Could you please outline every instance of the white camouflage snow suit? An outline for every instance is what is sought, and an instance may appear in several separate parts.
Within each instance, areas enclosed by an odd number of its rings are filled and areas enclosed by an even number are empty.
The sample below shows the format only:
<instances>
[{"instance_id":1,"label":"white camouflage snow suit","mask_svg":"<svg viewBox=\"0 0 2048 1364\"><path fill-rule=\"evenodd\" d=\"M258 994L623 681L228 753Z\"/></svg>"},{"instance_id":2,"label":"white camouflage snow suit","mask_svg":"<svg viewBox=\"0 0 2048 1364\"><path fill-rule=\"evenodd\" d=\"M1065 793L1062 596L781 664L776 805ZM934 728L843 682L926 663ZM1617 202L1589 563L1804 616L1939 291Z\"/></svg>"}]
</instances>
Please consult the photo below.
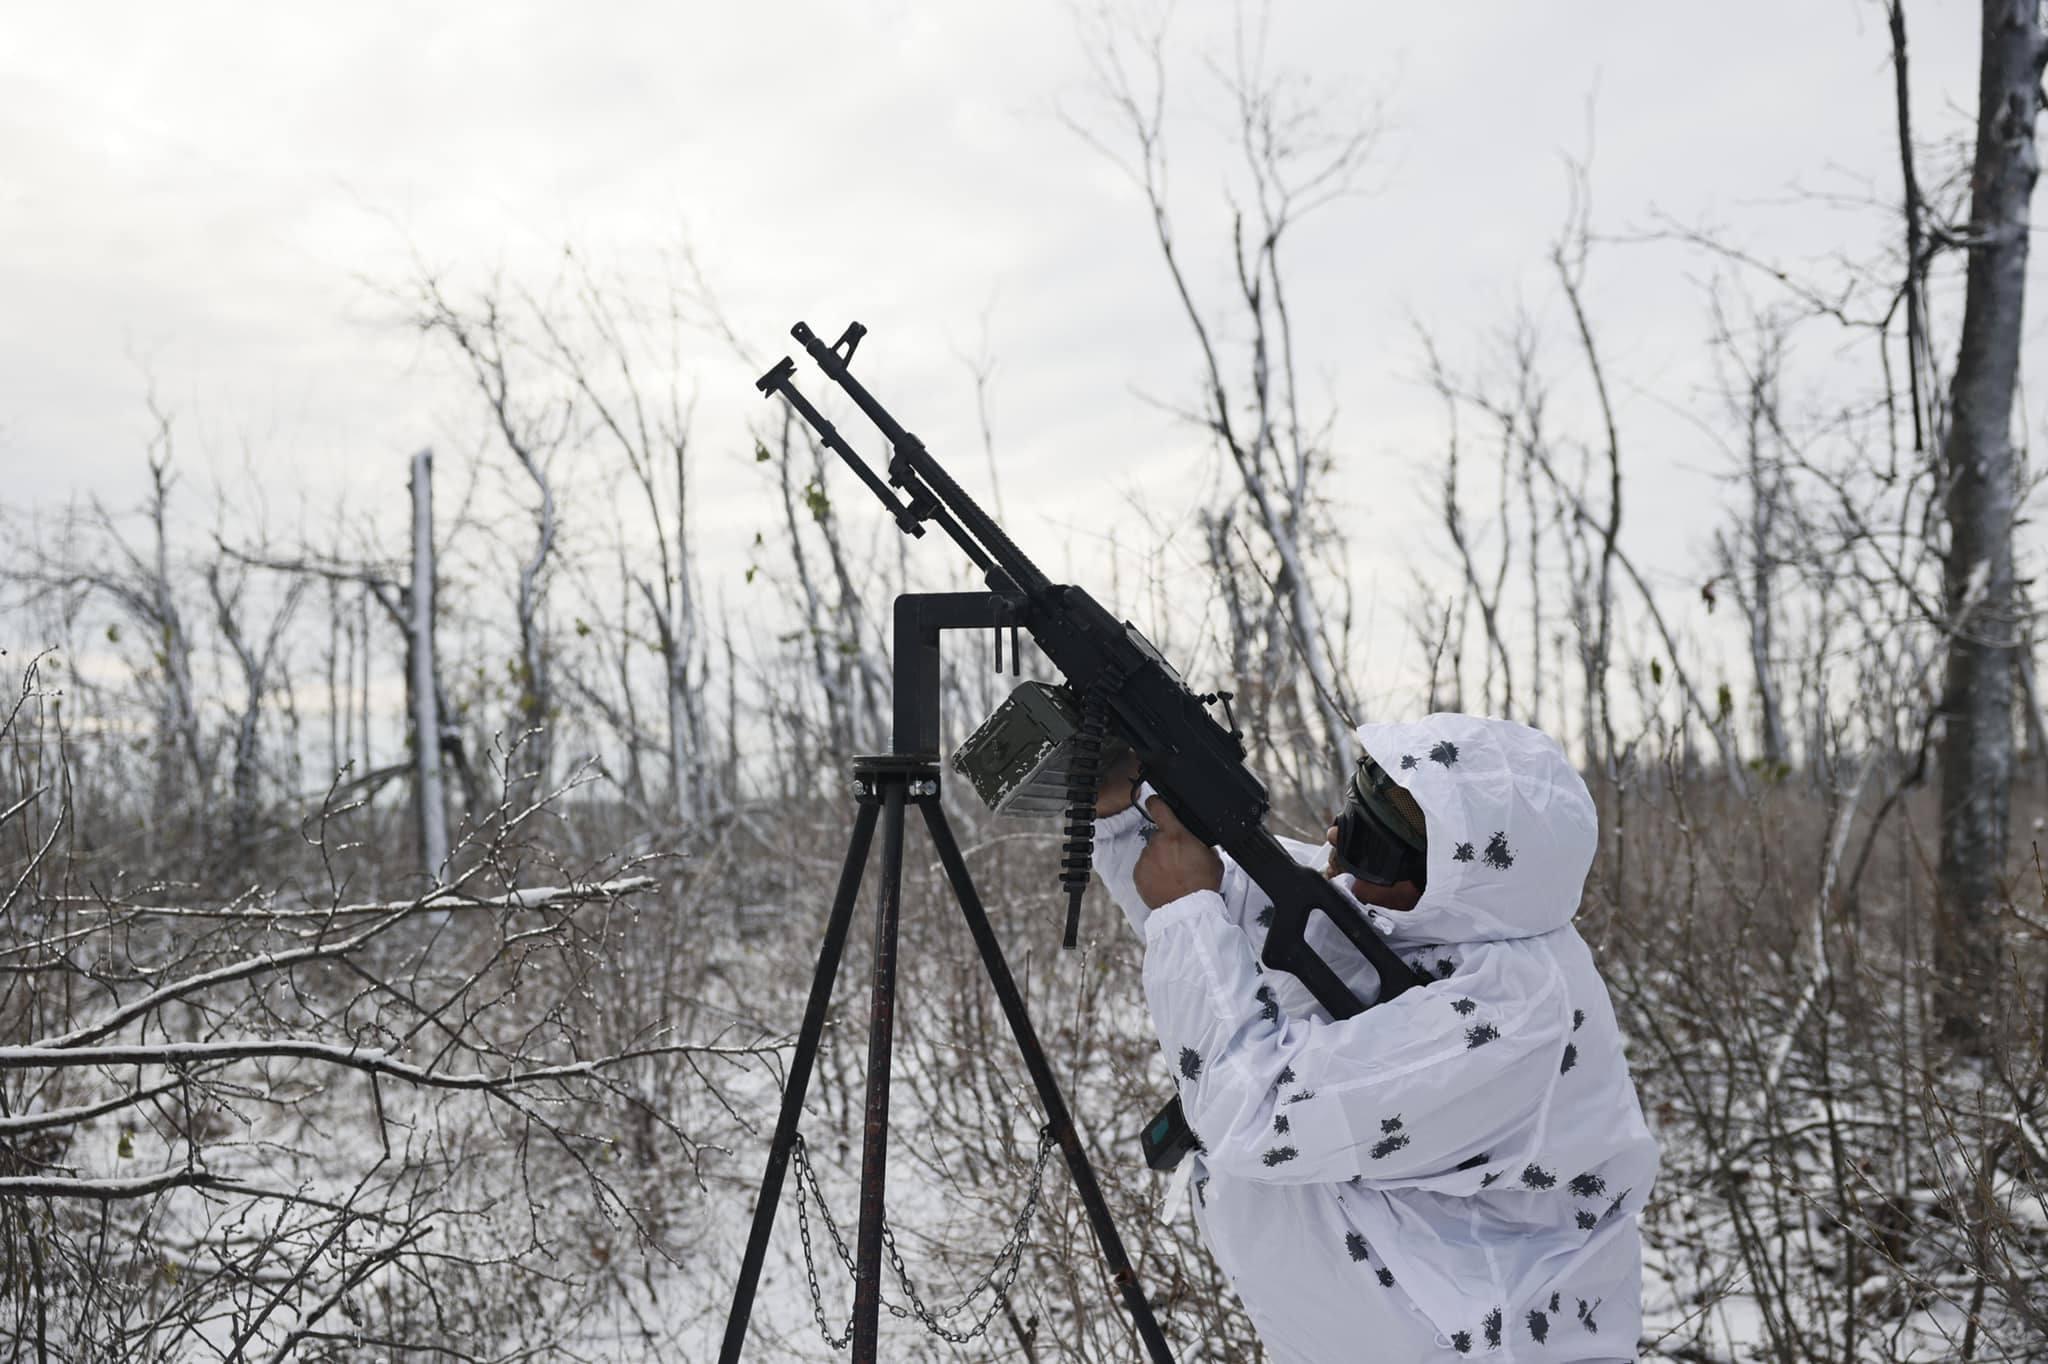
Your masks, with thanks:
<instances>
[{"instance_id":1,"label":"white camouflage snow suit","mask_svg":"<svg viewBox=\"0 0 2048 1364\"><path fill-rule=\"evenodd\" d=\"M1639 1213L1657 1171L1658 1152L1641 1114L1607 992L1586 944L1570 925L1596 845L1596 814L1585 785L1554 740L1523 725L1443 713L1414 724L1362 726L1362 746L1415 797L1427 819L1427 890L1411 912L1371 911L1376 927L1433 983L1335 1023L1291 974L1263 972L1258 960L1271 904L1227 856L1220 892L1198 891L1148 913L1131 880L1146 820L1137 808L1099 822L1095 867L1144 940L1146 998L1191 1124L1204 1145L1192 1173L1199 1228L1275 1360L1288 1364L1423 1360L1584 1361L1634 1358L1641 1323ZM1319 915L1308 939L1364 1000L1375 998L1377 976ZM1323 845L1289 844L1299 861L1323 868Z\"/></svg>"}]
</instances>

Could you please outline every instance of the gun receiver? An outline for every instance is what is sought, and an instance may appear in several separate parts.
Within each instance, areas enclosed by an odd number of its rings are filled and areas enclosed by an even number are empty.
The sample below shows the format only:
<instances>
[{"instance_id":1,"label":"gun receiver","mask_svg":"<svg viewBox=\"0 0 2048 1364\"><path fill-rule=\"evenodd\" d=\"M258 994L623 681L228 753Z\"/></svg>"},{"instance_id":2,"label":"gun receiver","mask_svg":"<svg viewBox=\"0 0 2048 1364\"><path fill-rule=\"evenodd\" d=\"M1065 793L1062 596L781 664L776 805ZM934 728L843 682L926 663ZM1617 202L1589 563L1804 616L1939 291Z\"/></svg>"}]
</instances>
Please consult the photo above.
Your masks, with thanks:
<instances>
[{"instance_id":1,"label":"gun receiver","mask_svg":"<svg viewBox=\"0 0 2048 1364\"><path fill-rule=\"evenodd\" d=\"M1099 743L1105 721L1114 723L1139 754L1146 777L1193 834L1228 853L1273 902L1274 914L1261 956L1266 965L1297 976L1332 1017L1349 1017L1365 1007L1305 941L1310 914L1321 911L1377 971L1382 1001L1424 981L1389 947L1354 904L1316 871L1298 863L1264 826L1270 805L1263 783L1246 767L1240 734L1224 727L1137 628L1116 619L1080 587L1053 583L850 372L850 359L867 330L856 321L829 347L800 321L791 333L828 377L843 390L889 441L886 485L794 385L794 361L785 357L756 383L764 396L781 395L882 501L905 532L921 536L926 522L936 523L983 573L991 590L1084 700L1083 735ZM1092 810L1096 773L1083 761L1071 787L1063 879L1069 893L1067 945L1072 945L1092 847Z\"/></svg>"}]
</instances>

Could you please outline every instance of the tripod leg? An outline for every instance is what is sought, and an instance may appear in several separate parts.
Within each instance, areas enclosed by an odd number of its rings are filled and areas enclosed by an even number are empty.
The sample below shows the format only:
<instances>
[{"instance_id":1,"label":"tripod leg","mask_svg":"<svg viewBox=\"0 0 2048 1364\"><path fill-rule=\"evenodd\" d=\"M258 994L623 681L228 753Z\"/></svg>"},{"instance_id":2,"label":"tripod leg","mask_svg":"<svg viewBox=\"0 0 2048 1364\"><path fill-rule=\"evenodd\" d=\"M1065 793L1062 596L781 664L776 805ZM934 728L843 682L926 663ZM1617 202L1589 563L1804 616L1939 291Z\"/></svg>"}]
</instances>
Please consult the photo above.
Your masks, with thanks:
<instances>
[{"instance_id":1,"label":"tripod leg","mask_svg":"<svg viewBox=\"0 0 2048 1364\"><path fill-rule=\"evenodd\" d=\"M1049 1064L1036 1037L1035 1032L942 809L934 799L921 806L942 863L963 912L1062 1151L1096 1237L1153 1364L1173 1364L1173 1358L1122 1243Z\"/></svg>"},{"instance_id":2,"label":"tripod leg","mask_svg":"<svg viewBox=\"0 0 2048 1364\"><path fill-rule=\"evenodd\" d=\"M854 1364L873 1364L877 1358L890 1068L892 1043L896 953L904 843L906 780L899 775L882 777L883 815L882 890L878 909L872 981L865 1120L851 1351Z\"/></svg>"},{"instance_id":3,"label":"tripod leg","mask_svg":"<svg viewBox=\"0 0 2048 1364\"><path fill-rule=\"evenodd\" d=\"M783 1091L780 1111L720 1354L720 1364L738 1363L801 1112L842 952L879 811L876 805L864 802L859 805L800 1030Z\"/></svg>"}]
</instances>

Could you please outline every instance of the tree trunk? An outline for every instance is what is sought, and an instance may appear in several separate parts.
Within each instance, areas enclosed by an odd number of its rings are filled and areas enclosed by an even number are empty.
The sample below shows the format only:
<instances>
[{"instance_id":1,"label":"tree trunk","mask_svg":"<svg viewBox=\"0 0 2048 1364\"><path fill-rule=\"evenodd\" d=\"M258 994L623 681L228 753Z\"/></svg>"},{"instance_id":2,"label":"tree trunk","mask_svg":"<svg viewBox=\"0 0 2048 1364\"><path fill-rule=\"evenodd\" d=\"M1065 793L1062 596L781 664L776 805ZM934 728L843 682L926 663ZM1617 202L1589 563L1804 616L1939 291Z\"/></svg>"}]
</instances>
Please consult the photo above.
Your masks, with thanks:
<instances>
[{"instance_id":1,"label":"tree trunk","mask_svg":"<svg viewBox=\"0 0 2048 1364\"><path fill-rule=\"evenodd\" d=\"M160 635L160 654L166 687L164 711L160 724L161 752L158 779L158 809L166 810L181 802L190 810L194 847L210 847L212 767L202 733L198 702L191 669L191 639L184 626L171 576L167 509L170 481L167 456L151 458L149 469L153 487L149 507L154 536L153 572L148 583L149 619ZM190 795L183 803L172 794L182 789ZM177 774L180 758L189 776Z\"/></svg>"},{"instance_id":2,"label":"tree trunk","mask_svg":"<svg viewBox=\"0 0 2048 1364\"><path fill-rule=\"evenodd\" d=\"M2044 54L2038 0L1983 0L1977 142L1973 172L1964 321L1952 389L1952 419L1944 459L1949 545L1944 565L1945 605L1950 633L1942 708L1940 902L1935 961L1943 984L1939 1007L1945 1031L1961 1039L1972 1037L1995 981L1998 956L1995 910L2006 851L2013 758L2014 572L2012 538L2016 506L2016 468L2010 429L2020 354L2030 198L2039 169L2033 139Z\"/></svg>"},{"instance_id":3,"label":"tree trunk","mask_svg":"<svg viewBox=\"0 0 2048 1364\"><path fill-rule=\"evenodd\" d=\"M444 875L449 850L444 779L441 760L441 727L434 647L435 587L432 499L432 455L426 450L413 456L411 478L413 513L412 568L408 623L408 653L411 686L416 806L423 871L431 881Z\"/></svg>"},{"instance_id":4,"label":"tree trunk","mask_svg":"<svg viewBox=\"0 0 2048 1364\"><path fill-rule=\"evenodd\" d=\"M679 439L673 446L676 497L675 582L666 629L662 633L668 705L672 805L676 816L687 829L699 823L711 804L705 778L705 730L700 689L691 676L691 667L701 649L694 589L685 446Z\"/></svg>"},{"instance_id":5,"label":"tree trunk","mask_svg":"<svg viewBox=\"0 0 2048 1364\"><path fill-rule=\"evenodd\" d=\"M1790 756L1776 676L1775 620L1779 521L1786 499L1785 476L1765 448L1767 432L1776 428L1777 378L1780 356L1778 339L1772 334L1762 342L1748 396L1745 474L1750 501L1747 552L1748 591L1742 595L1748 613L1750 653L1757 694L1759 754L1769 781L1788 767Z\"/></svg>"}]
</instances>

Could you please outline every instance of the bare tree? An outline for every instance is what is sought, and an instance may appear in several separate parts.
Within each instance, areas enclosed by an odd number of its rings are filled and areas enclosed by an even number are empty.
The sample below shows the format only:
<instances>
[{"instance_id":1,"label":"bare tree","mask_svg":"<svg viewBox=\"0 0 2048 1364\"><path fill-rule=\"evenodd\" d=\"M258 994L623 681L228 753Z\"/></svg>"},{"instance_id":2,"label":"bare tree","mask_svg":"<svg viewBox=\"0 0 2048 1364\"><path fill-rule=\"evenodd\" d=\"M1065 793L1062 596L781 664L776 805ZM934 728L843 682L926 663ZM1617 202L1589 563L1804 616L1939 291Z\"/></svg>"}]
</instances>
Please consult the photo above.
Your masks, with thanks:
<instances>
[{"instance_id":1,"label":"bare tree","mask_svg":"<svg viewBox=\"0 0 2048 1364\"><path fill-rule=\"evenodd\" d=\"M1586 646L1589 706L1597 706L1599 749L1591 749L1595 734L1590 725L1587 738L1595 767L1603 767L1612 779L1618 774L1615 731L1607 680L1613 649L1613 569L1620 555L1619 536L1623 512L1621 450L1616 416L1593 327L1586 310L1583 292L1592 239L1590 193L1585 165L1576 162L1570 167L1573 192L1566 230L1552 248L1552 264L1570 307L1576 333L1598 401L1604 439L1600 444L1606 459L1607 488L1597 520L1588 510L1588 500L1575 498L1575 516L1598 535L1597 567L1593 569L1591 591L1592 635Z\"/></svg>"},{"instance_id":2,"label":"bare tree","mask_svg":"<svg viewBox=\"0 0 2048 1364\"><path fill-rule=\"evenodd\" d=\"M1444 527L1456 552L1463 577L1465 598L1478 607L1487 645L1481 707L1494 714L1494 676L1497 665L1502 679L1498 713L1512 717L1515 707L1512 642L1505 637L1501 617L1508 572L1513 557L1514 537L1508 503L1512 472L1523 452L1541 439L1541 392L1530 384L1534 360L1533 339L1525 331L1516 359L1523 401L1513 406L1486 404L1498 430L1498 471L1499 505L1493 530L1501 540L1491 579L1480 567L1461 498L1459 409L1462 400L1427 334L1422 335L1430 385L1444 402L1447 434L1439 508ZM1431 650L1433 658L1442 652L1440 646ZM1433 660L1431 691L1435 693Z\"/></svg>"},{"instance_id":3,"label":"bare tree","mask_svg":"<svg viewBox=\"0 0 2048 1364\"><path fill-rule=\"evenodd\" d=\"M572 252L574 302L562 309L532 305L540 350L592 417L600 446L617 454L625 466L653 542L652 571L642 566L646 556L619 548L620 568L648 613L662 667L670 811L685 827L695 825L714 813L718 800L712 779L710 722L704 697L710 637L699 596L691 511L691 432L694 398L685 396L686 339L695 332L684 315L684 301L673 288L662 305L647 310L621 301L622 291L606 289L586 261Z\"/></svg>"},{"instance_id":4,"label":"bare tree","mask_svg":"<svg viewBox=\"0 0 2048 1364\"><path fill-rule=\"evenodd\" d=\"M1940 876L1943 897L1937 956L1947 982L1942 1011L1950 1029L1968 1034L1997 983L1998 931L1994 916L2005 863L2013 762L2012 709L2017 634L2013 541L2019 481L2012 435L2013 403L2019 379L2031 197L2039 169L2034 133L2048 48L2039 0L1983 0L1975 153L1967 234L1968 266L1963 320L1950 396L1950 422L1940 455L1948 538L1943 568L1943 604L1950 632L1942 703Z\"/></svg>"},{"instance_id":5,"label":"bare tree","mask_svg":"<svg viewBox=\"0 0 2048 1364\"><path fill-rule=\"evenodd\" d=\"M265 702L278 684L282 644L309 579L293 579L258 640L243 622L249 586L247 571L232 567L222 559L208 564L204 574L220 637L232 654L242 683L243 703L230 711L229 828L225 851L234 869L246 867L258 835L260 736Z\"/></svg>"},{"instance_id":6,"label":"bare tree","mask_svg":"<svg viewBox=\"0 0 2048 1364\"><path fill-rule=\"evenodd\" d=\"M494 433L534 489L534 537L517 561L514 597L517 654L508 667L515 686L508 727L514 735L536 730L535 742L519 746L532 766L526 795L547 787L552 745L549 727L555 704L551 683L551 645L546 618L547 576L558 533L555 487L549 469L551 458L568 436L573 413L569 402L541 398L531 404L517 385L514 357L520 347L495 292L487 292L469 312L448 301L438 282L430 277L419 282L415 323L422 332L443 336L455 350L489 412Z\"/></svg>"},{"instance_id":7,"label":"bare tree","mask_svg":"<svg viewBox=\"0 0 2048 1364\"><path fill-rule=\"evenodd\" d=\"M135 673L155 713L154 748L156 755L152 820L178 812L188 812L201 844L207 840L214 781L214 752L205 735L199 690L194 679L194 640L182 605L171 515L171 494L175 485L172 418L151 396L148 406L154 427L145 457L150 489L141 510L148 526L145 540L138 545L104 502L96 498L89 504L89 541L65 545L60 557L31 565L28 573L44 591L85 591L109 599L137 634L144 664ZM105 633L109 643L121 644L119 624L111 624Z\"/></svg>"},{"instance_id":8,"label":"bare tree","mask_svg":"<svg viewBox=\"0 0 2048 1364\"><path fill-rule=\"evenodd\" d=\"M1236 293L1225 310L1199 302L1183 262L1168 192L1166 17L1149 26L1126 20L1104 3L1088 19L1085 35L1096 88L1117 127L1105 134L1071 111L1065 121L1080 137L1122 169L1144 196L1157 246L1193 338L1202 372L1202 403L1181 415L1205 429L1228 459L1272 567L1251 566L1267 583L1277 625L1265 657L1288 665L1262 689L1282 703L1282 712L1260 726L1271 732L1278 721L1305 730L1308 715L1317 716L1315 777L1305 785L1318 790L1349 769L1353 704L1319 591L1311 546L1336 555L1343 540L1320 481L1329 468L1329 421L1304 418L1293 317L1289 313L1283 252L1290 230L1317 210L1354 192L1378 133L1371 117L1330 125L1327 108L1300 98L1300 81L1267 65L1267 11L1250 20L1240 7L1229 66L1220 73L1233 118L1245 200L1226 198ZM1232 326L1250 334L1242 358L1231 356L1223 337Z\"/></svg>"},{"instance_id":9,"label":"bare tree","mask_svg":"<svg viewBox=\"0 0 2048 1364\"><path fill-rule=\"evenodd\" d=\"M226 902L102 884L83 871L55 697L32 666L0 718L0 836L12 872L0 894L0 1027L0 1249L12 1291L0 1296L0 1338L12 1358L133 1360L184 1357L198 1335L224 1356L284 1361L346 1346L488 1356L548 1354L589 1305L588 1295L562 1294L543 1308L530 1295L569 1274L603 1272L603 1258L562 1234L587 1190L589 1229L622 1225L658 1245L659 1202L704 1152L665 1097L698 1082L714 1103L727 1103L718 1071L751 1065L768 1047L684 1042L628 1027L614 1045L579 1015L599 958L617 974L620 904L659 889L640 867L616 864L548 886L515 884L508 849L565 791L523 808L502 802L472 829L461 872L407 900L349 899L353 801L330 802L306 828L311 861L291 892L258 885ZM659 1177L650 1201L633 1166L658 1160L657 1142L683 1158ZM481 1286L496 1280L525 1286L522 1307L510 1312ZM629 1160L614 1135L638 1127L648 1135Z\"/></svg>"},{"instance_id":10,"label":"bare tree","mask_svg":"<svg viewBox=\"0 0 2048 1364\"><path fill-rule=\"evenodd\" d=\"M1766 318L1749 357L1744 357L1717 300L1716 347L1738 370L1730 395L1741 430L1739 482L1746 513L1734 532L1716 532L1717 581L1728 584L1745 621L1757 719L1758 760L1772 771L1789 770L1792 755L1786 733L1777 674L1775 636L1780 613L1779 580L1789 554L1785 545L1790 495L1789 478L1777 448L1782 439L1778 387L1786 340L1786 325Z\"/></svg>"},{"instance_id":11,"label":"bare tree","mask_svg":"<svg viewBox=\"0 0 2048 1364\"><path fill-rule=\"evenodd\" d=\"M434 636L442 612L432 529L431 456L423 452L413 458L409 552L407 562L369 550L344 554L339 543L328 549L284 553L223 543L222 553L232 561L287 576L294 589L317 580L328 584L330 612L329 725L359 732L365 760L355 765L355 734L346 734L350 742L331 741L334 771L350 770L333 795L372 798L385 785L411 775L422 872L430 881L440 875L448 852L446 759L461 783L464 809L482 810L485 800L444 681ZM368 701L374 647L368 607L373 601L402 644L403 719L411 755L402 761L378 765L368 760L372 723ZM360 714L349 712L335 673L340 664L339 635L347 637L352 669L359 658L361 675L348 678L347 687L362 701ZM440 806L438 844L428 810L428 787L434 787L431 803ZM355 617L347 620L342 588L357 590Z\"/></svg>"},{"instance_id":12,"label":"bare tree","mask_svg":"<svg viewBox=\"0 0 2048 1364\"><path fill-rule=\"evenodd\" d=\"M893 537L898 552L895 579L879 568L872 550L864 553L850 539L828 488L834 459L811 431L784 410L771 428L750 427L754 464L769 466L782 521L781 551L786 553L791 576L770 573L797 619L797 630L783 639L806 669L782 699L777 724L787 724L803 750L801 767L806 785L863 746L882 746L889 688L888 643L880 637L889 592L907 587L907 561L902 537ZM691 259L694 300L705 327L751 370L760 370L759 358L733 328L697 263ZM984 446L993 476L993 436L988 422L987 379L993 367L984 338L980 358L967 362L975 380ZM770 565L766 536L758 531L754 542L762 557L748 569L749 584ZM808 697L814 691L823 716L814 718Z\"/></svg>"}]
</instances>

